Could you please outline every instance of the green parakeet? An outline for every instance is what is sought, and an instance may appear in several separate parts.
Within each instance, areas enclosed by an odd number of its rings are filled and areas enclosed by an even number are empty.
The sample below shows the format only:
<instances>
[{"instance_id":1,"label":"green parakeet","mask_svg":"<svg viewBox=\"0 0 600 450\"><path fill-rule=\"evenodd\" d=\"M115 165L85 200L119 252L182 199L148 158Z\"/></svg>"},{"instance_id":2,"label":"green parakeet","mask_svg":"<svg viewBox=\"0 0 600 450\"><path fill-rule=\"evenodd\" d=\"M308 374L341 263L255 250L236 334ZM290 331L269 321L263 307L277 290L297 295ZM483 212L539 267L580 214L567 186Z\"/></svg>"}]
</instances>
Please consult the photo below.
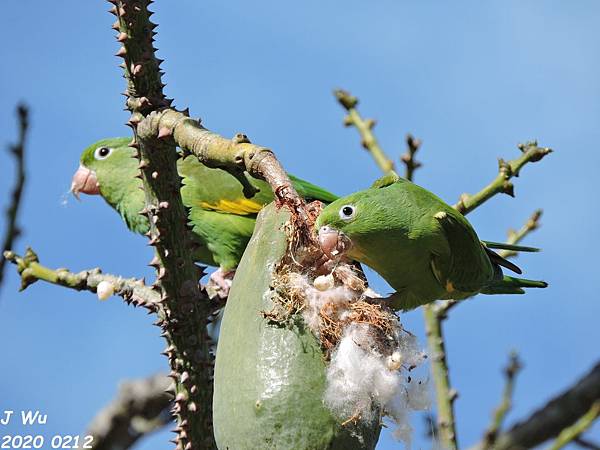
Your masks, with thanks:
<instances>
[{"instance_id":1,"label":"green parakeet","mask_svg":"<svg viewBox=\"0 0 600 450\"><path fill-rule=\"evenodd\" d=\"M240 183L226 171L207 167L198 162L197 157L189 156L178 161L178 170L183 179L181 193L183 202L189 209L189 219L198 247L195 257L197 261L210 266L218 266L219 270L213 275L213 279L223 290L227 290L226 277L230 277L240 260L254 229L256 214L274 198L270 185L262 180L250 178L252 184L259 190L252 198L245 198ZM92 195L101 195L121 216L131 231L145 234L149 228L148 219L139 212L144 206L144 194L141 180L135 176L139 173L138 161L134 156L134 149L128 146L131 138L113 138L98 141L85 149L80 157L80 166L73 178L71 189L74 194L84 193ZM336 196L306 181L290 176L298 193L308 200L319 200L326 203L336 200Z\"/></svg>"},{"instance_id":2,"label":"green parakeet","mask_svg":"<svg viewBox=\"0 0 600 450\"><path fill-rule=\"evenodd\" d=\"M481 242L464 216L429 191L395 175L389 175L380 179L370 188L336 200L324 208L316 222L320 246L327 255L334 258L342 254L367 265L376 271L397 291L390 299L393 306L399 309L410 309L437 299L464 299L477 293L492 294L512 294L523 293L523 287L546 287L547 283L504 276L500 265L520 274L520 269L494 252L490 248L512 248L523 251L537 251L533 248Z\"/></svg>"}]
</instances>

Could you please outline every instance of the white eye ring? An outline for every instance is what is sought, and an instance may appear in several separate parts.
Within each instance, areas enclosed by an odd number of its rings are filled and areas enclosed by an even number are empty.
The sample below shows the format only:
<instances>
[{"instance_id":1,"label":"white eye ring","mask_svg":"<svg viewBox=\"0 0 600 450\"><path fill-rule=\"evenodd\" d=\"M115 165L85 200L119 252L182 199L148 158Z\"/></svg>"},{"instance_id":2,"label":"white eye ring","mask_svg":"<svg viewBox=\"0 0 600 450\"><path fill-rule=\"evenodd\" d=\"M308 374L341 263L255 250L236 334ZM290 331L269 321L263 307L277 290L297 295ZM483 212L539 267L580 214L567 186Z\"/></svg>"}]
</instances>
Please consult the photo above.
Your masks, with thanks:
<instances>
[{"instance_id":1,"label":"white eye ring","mask_svg":"<svg viewBox=\"0 0 600 450\"><path fill-rule=\"evenodd\" d=\"M108 147L103 146L98 148L97 148L94 153L94 158L97 160L102 160L107 158L112 153L113 149Z\"/></svg>"},{"instance_id":2,"label":"white eye ring","mask_svg":"<svg viewBox=\"0 0 600 450\"><path fill-rule=\"evenodd\" d=\"M353 219L356 213L356 208L352 205L345 205L340 208L339 213L340 218L347 221Z\"/></svg>"}]
</instances>

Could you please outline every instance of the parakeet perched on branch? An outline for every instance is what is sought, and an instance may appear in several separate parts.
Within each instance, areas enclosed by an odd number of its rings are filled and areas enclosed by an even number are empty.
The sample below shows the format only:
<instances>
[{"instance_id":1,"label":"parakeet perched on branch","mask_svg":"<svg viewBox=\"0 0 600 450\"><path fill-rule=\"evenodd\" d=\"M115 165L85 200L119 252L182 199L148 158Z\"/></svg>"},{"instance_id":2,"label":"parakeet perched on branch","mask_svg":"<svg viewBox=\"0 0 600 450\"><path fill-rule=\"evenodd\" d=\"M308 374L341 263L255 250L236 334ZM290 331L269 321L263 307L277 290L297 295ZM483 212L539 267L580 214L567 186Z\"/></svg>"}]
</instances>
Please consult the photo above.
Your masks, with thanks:
<instances>
[{"instance_id":1,"label":"parakeet perched on branch","mask_svg":"<svg viewBox=\"0 0 600 450\"><path fill-rule=\"evenodd\" d=\"M270 185L264 181L249 177L251 182L259 191L251 198L245 198L241 184L229 173L220 169L209 168L199 163L195 155L178 160L178 170L183 179L181 194L184 205L190 208L189 219L198 247L195 256L198 262L220 268L211 277L224 292L228 289L229 279L240 260L254 229L256 214L274 198ZM99 141L86 148L81 155L79 168L73 178L71 189L76 196L80 193L102 196L121 216L131 231L145 234L149 228L147 217L139 213L145 205L141 179L137 178L139 161L134 157L134 149L128 146L131 138L113 138ZM334 201L336 196L306 181L290 176L296 190L307 200L319 200L326 203Z\"/></svg>"},{"instance_id":2,"label":"parakeet perched on branch","mask_svg":"<svg viewBox=\"0 0 600 450\"><path fill-rule=\"evenodd\" d=\"M464 299L477 293L492 294L521 294L526 287L546 287L548 283L504 276L501 266L520 274L521 270L517 266L501 257L489 248L505 248L523 251L538 251L533 248L481 242L472 227L465 217L429 191L395 175L388 175L378 180L371 188L339 199L325 207L318 218L316 224L320 245L325 254L334 258L342 254L367 265L376 271L397 291L390 299L395 309L410 309L437 299Z\"/></svg>"}]
</instances>

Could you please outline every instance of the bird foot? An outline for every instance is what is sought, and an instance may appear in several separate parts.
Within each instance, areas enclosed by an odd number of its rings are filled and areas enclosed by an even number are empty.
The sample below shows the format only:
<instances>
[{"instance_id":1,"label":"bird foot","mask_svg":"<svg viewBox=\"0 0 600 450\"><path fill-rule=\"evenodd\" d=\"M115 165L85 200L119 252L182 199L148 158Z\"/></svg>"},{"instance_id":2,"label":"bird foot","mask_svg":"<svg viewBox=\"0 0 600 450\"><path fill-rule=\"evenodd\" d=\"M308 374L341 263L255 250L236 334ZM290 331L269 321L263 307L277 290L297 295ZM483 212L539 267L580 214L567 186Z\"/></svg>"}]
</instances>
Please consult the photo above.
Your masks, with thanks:
<instances>
[{"instance_id":1,"label":"bird foot","mask_svg":"<svg viewBox=\"0 0 600 450\"><path fill-rule=\"evenodd\" d=\"M209 280L206 286L206 290L210 298L218 297L223 298L227 298L231 287L233 278L235 274L235 270L226 271L219 268L214 272L210 275Z\"/></svg>"}]
</instances>

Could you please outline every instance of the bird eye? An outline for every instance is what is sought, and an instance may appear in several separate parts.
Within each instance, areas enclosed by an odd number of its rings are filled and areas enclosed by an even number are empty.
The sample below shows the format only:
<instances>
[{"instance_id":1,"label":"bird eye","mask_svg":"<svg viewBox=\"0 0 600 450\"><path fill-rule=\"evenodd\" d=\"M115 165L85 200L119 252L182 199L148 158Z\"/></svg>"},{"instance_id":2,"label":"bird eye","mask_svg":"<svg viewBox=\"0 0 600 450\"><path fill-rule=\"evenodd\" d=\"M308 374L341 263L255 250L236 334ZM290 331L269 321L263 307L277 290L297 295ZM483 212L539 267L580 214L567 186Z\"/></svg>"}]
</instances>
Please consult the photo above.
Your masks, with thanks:
<instances>
[{"instance_id":1,"label":"bird eye","mask_svg":"<svg viewBox=\"0 0 600 450\"><path fill-rule=\"evenodd\" d=\"M112 152L112 149L107 147L100 147L95 150L94 155L95 159L100 160L106 159Z\"/></svg>"},{"instance_id":2,"label":"bird eye","mask_svg":"<svg viewBox=\"0 0 600 450\"><path fill-rule=\"evenodd\" d=\"M339 212L339 215L342 220L350 220L355 217L356 210L354 206L350 205L346 205L342 206Z\"/></svg>"}]
</instances>

